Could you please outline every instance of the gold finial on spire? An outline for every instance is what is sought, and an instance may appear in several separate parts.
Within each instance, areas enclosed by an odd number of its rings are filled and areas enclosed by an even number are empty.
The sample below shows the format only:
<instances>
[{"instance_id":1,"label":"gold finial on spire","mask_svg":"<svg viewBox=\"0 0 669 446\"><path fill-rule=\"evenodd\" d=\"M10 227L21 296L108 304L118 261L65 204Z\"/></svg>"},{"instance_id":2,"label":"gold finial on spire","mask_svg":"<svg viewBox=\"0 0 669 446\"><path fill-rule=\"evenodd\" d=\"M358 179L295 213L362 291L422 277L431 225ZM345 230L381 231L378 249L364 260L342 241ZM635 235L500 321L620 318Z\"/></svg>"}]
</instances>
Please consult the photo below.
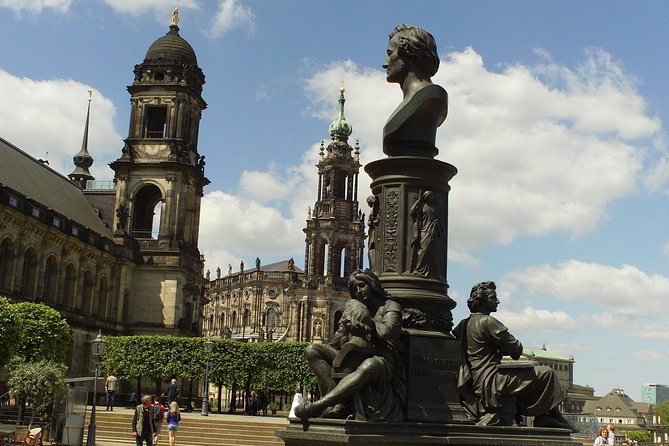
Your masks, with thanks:
<instances>
[{"instance_id":1,"label":"gold finial on spire","mask_svg":"<svg viewBox=\"0 0 669 446\"><path fill-rule=\"evenodd\" d=\"M172 18L171 25L178 26L179 22L179 10L178 5L174 10L172 14Z\"/></svg>"},{"instance_id":2,"label":"gold finial on spire","mask_svg":"<svg viewBox=\"0 0 669 446\"><path fill-rule=\"evenodd\" d=\"M345 91L345 86L344 88L345 81L341 80L340 83L341 83L340 92L341 93L343 94Z\"/></svg>"},{"instance_id":3,"label":"gold finial on spire","mask_svg":"<svg viewBox=\"0 0 669 446\"><path fill-rule=\"evenodd\" d=\"M89 90L91 89L87 90L89 95L89 97L88 101L91 102L92 94L93 94L93 90Z\"/></svg>"}]
</instances>

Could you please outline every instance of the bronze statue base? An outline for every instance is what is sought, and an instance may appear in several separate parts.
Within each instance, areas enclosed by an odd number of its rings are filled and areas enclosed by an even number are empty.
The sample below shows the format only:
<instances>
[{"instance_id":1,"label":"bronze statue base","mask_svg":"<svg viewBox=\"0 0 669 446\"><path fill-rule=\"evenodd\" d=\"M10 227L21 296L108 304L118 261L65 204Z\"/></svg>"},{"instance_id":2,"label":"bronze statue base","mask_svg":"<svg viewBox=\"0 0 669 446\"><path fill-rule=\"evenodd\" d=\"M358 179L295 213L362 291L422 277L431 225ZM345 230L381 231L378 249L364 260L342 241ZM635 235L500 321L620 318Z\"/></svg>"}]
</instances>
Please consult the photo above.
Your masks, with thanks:
<instances>
[{"instance_id":1,"label":"bronze statue base","mask_svg":"<svg viewBox=\"0 0 669 446\"><path fill-rule=\"evenodd\" d=\"M439 445L458 446L582 446L582 442L571 438L569 430L563 429L519 427L501 427L477 426L467 423L438 424L405 422L385 423L374 423L349 420L333 420L317 418L310 420L306 430L300 421L291 421L288 428L276 431L275 435L283 440L286 446L339 446L350 445L379 446Z\"/></svg>"}]
</instances>

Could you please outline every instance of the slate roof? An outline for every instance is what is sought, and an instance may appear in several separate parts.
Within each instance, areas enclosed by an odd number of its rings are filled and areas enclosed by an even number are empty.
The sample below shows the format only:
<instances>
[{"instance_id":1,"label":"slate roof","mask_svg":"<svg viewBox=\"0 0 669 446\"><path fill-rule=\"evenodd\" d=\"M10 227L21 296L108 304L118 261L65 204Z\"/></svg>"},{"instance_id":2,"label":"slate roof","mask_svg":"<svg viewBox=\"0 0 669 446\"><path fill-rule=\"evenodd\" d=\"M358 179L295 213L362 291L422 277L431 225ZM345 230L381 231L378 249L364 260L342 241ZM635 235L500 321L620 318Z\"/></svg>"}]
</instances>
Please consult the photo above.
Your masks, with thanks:
<instances>
[{"instance_id":1,"label":"slate roof","mask_svg":"<svg viewBox=\"0 0 669 446\"><path fill-rule=\"evenodd\" d=\"M101 220L84 196L82 190L67 178L39 161L4 139L0 137L0 184L5 186L30 199L95 232L104 237L112 238L113 236L110 230Z\"/></svg>"},{"instance_id":2,"label":"slate roof","mask_svg":"<svg viewBox=\"0 0 669 446\"><path fill-rule=\"evenodd\" d=\"M638 421L643 424L643 418L640 413L636 410L635 402L620 389L614 389L598 400L586 402L583 409L583 413L593 413L599 417L622 418L642 418ZM602 408L599 410L596 408Z\"/></svg>"}]
</instances>

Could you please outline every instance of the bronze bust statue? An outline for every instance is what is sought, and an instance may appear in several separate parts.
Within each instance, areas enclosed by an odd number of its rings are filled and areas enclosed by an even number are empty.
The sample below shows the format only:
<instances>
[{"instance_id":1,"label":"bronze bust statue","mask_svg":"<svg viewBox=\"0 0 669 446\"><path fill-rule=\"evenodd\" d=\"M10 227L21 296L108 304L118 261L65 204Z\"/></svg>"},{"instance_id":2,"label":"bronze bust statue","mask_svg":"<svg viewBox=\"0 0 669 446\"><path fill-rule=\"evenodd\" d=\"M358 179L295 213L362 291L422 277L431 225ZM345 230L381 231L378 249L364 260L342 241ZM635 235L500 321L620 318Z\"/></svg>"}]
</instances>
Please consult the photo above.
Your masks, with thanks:
<instances>
[{"instance_id":1,"label":"bronze bust statue","mask_svg":"<svg viewBox=\"0 0 669 446\"><path fill-rule=\"evenodd\" d=\"M387 71L387 82L400 84L403 94L403 100L391 115L385 125L383 133L383 151L390 156L401 156L406 155L433 157L439 152L435 146L436 130L446 119L448 99L446 91L442 87L432 83L431 77L435 75L439 66L436 43L432 35L420 28L409 25L398 25L390 35L386 59L383 66Z\"/></svg>"}]
</instances>

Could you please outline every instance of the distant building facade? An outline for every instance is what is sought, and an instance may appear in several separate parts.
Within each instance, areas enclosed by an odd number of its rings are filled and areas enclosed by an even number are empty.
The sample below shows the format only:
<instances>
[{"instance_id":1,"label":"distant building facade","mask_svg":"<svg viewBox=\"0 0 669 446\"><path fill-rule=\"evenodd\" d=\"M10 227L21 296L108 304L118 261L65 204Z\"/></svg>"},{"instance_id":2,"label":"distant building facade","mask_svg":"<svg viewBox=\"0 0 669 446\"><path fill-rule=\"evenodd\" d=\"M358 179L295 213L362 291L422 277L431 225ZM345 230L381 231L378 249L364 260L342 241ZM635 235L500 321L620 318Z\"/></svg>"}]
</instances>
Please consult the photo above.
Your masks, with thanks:
<instances>
[{"instance_id":1,"label":"distant building facade","mask_svg":"<svg viewBox=\"0 0 669 446\"><path fill-rule=\"evenodd\" d=\"M347 141L353 130L344 115L345 91L341 88L339 102L339 117L328 127L332 140L327 147L322 143L317 167L319 180L314 207L308 210L305 231L305 271L298 269L292 259L265 266L257 258L255 268L245 269L242 264L237 272L229 265L227 276L221 277L220 267L216 272L216 279L210 279L205 287L205 293L208 303L204 306L203 331L204 336L219 336L242 340L328 342L336 329L346 301L349 297L347 279L350 273L363 265L365 216L359 208L358 198L359 146L351 147Z\"/></svg>"},{"instance_id":2,"label":"distant building facade","mask_svg":"<svg viewBox=\"0 0 669 446\"><path fill-rule=\"evenodd\" d=\"M198 151L197 139L200 116L206 105L201 96L204 75L198 66L193 48L179 35L179 28L173 24L167 34L151 44L142 63L135 66L133 83L128 87L131 97L130 130L120 157L110 164L115 173L114 181L96 182L89 171L94 159L88 152L88 115L81 149L73 158L75 168L68 178L53 170L43 160L37 160L0 137L0 293L16 301L37 301L52 306L64 316L71 328L72 336L69 358L71 376L90 375L90 341L100 329L106 335L137 334L172 334L186 336L199 335L204 286L203 263L198 247L200 200L208 180L204 175L204 162Z\"/></svg>"},{"instance_id":3,"label":"distant building facade","mask_svg":"<svg viewBox=\"0 0 669 446\"><path fill-rule=\"evenodd\" d=\"M650 403L656 405L668 400L669 400L669 386L660 384L644 384L641 389L641 402Z\"/></svg>"}]
</instances>

